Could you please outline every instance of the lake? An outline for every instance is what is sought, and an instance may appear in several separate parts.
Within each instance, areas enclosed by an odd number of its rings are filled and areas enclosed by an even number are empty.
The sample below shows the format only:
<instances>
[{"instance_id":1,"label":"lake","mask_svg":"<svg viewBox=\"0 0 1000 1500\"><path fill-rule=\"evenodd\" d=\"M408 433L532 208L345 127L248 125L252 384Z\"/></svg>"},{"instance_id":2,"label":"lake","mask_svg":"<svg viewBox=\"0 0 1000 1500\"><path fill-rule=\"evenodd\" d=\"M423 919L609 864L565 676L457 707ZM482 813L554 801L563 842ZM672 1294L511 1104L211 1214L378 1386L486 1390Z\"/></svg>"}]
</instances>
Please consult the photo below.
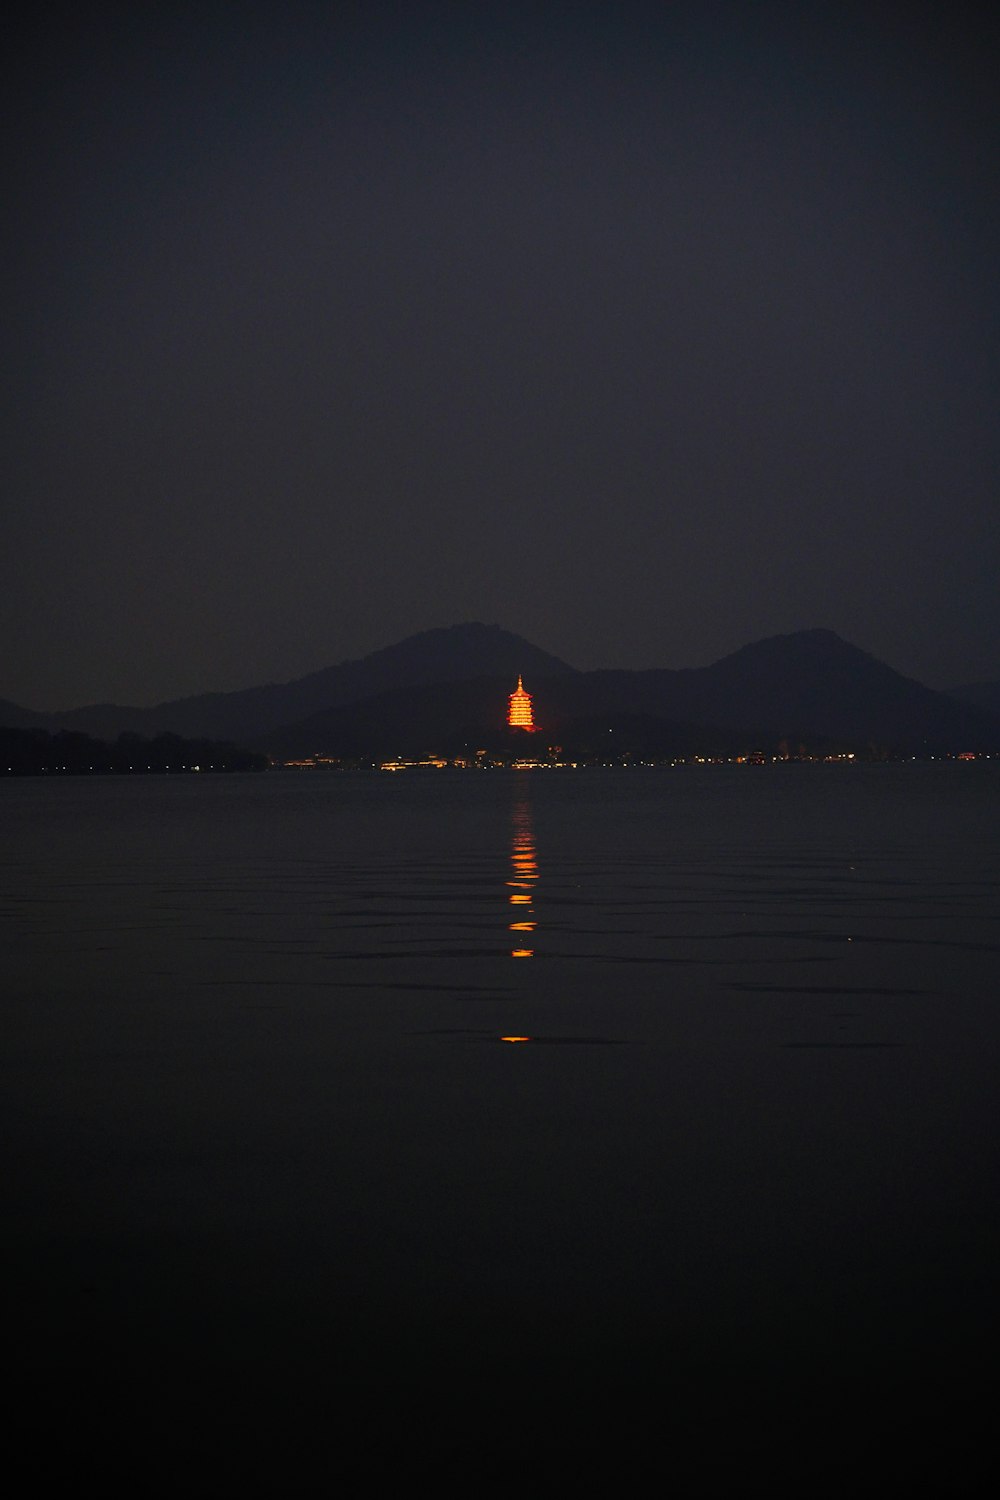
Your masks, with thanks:
<instances>
[{"instance_id":1,"label":"lake","mask_svg":"<svg viewBox=\"0 0 1000 1500\"><path fill-rule=\"evenodd\" d=\"M512 1465L620 1480L651 1456L691 1486L784 1479L800 1493L836 1493L863 1460L874 1490L906 1467L961 1489L988 1419L998 1240L996 1093L1000 983L1000 765L919 763L609 770L32 779L0 781L4 1007L4 1164L12 1356L40 1478L74 1470L83 1447L170 1494L296 1475L306 1459L333 1483L348 1452L365 1455L371 1477L457 1474L466 1494Z\"/></svg>"}]
</instances>

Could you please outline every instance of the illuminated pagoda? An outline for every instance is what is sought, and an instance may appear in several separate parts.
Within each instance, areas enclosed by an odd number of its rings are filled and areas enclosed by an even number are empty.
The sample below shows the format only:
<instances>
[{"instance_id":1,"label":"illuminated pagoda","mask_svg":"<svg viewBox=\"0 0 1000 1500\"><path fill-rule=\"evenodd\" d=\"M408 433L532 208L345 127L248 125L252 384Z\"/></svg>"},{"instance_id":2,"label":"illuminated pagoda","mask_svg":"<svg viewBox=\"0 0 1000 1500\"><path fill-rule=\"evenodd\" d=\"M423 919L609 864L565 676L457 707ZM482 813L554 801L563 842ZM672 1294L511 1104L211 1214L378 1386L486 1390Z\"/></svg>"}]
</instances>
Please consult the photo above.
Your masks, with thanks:
<instances>
[{"instance_id":1,"label":"illuminated pagoda","mask_svg":"<svg viewBox=\"0 0 1000 1500\"><path fill-rule=\"evenodd\" d=\"M530 732L534 731L535 727L533 720L531 695L525 690L519 673L517 688L509 697L508 724L511 728L521 729Z\"/></svg>"}]
</instances>

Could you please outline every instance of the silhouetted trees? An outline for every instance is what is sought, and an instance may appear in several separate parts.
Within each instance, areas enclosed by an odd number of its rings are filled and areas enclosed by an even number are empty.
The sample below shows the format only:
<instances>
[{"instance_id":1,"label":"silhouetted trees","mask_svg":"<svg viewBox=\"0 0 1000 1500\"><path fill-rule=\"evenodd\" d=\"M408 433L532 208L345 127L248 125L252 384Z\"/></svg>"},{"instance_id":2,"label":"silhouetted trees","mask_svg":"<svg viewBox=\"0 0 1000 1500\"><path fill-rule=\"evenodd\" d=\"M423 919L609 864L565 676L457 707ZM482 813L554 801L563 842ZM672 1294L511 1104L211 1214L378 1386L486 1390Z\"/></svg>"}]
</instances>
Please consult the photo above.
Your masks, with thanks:
<instances>
[{"instance_id":1,"label":"silhouetted trees","mask_svg":"<svg viewBox=\"0 0 1000 1500\"><path fill-rule=\"evenodd\" d=\"M38 729L0 727L0 775L73 774L135 774L202 771L226 772L264 770L269 762L265 756L242 750L228 743L201 739L189 740L170 733L163 733L151 739L132 733L123 733L113 742L107 743L78 732L64 731L54 734Z\"/></svg>"}]
</instances>

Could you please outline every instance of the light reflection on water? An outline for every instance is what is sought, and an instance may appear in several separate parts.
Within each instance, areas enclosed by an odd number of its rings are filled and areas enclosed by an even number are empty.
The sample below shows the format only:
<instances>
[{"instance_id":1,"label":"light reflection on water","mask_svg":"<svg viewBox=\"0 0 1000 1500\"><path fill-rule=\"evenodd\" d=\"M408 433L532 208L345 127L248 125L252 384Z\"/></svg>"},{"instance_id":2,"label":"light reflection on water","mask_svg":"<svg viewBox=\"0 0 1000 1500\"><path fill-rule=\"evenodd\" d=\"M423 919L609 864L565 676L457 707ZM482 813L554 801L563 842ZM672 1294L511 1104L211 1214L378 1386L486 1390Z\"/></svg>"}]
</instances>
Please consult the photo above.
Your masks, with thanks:
<instances>
[{"instance_id":1,"label":"light reflection on water","mask_svg":"<svg viewBox=\"0 0 1000 1500\"><path fill-rule=\"evenodd\" d=\"M849 980L845 969L904 964L899 948L996 954L996 801L992 782L980 777L981 797L946 777L972 777L979 768L942 767L936 786L899 768L894 776L856 770L764 776L750 770L716 778L710 773L548 773L381 780L330 776L160 782L67 782L44 788L4 784L6 849L0 869L0 911L9 952L23 952L40 972L103 976L112 953L134 966L133 980L144 984L159 963L198 982L376 984L508 988L512 977L492 961L519 952L592 967L733 969L732 981L780 985L807 987L790 965L835 966L847 987L885 987L876 974ZM539 949L540 828L544 838L545 944ZM930 970L909 976L908 987L926 990ZM497 925L496 891L505 891L502 927Z\"/></svg>"},{"instance_id":2,"label":"light reflection on water","mask_svg":"<svg viewBox=\"0 0 1000 1500\"><path fill-rule=\"evenodd\" d=\"M507 901L517 910L511 912L510 931L518 935L510 957L518 959L533 958L535 947L527 945L537 940L519 936L523 934L534 934L537 928L534 901L538 872L530 795L526 788L526 780L522 778L515 782L516 793L512 813L511 858L511 877L506 884L512 888Z\"/></svg>"},{"instance_id":3,"label":"light reflection on water","mask_svg":"<svg viewBox=\"0 0 1000 1500\"><path fill-rule=\"evenodd\" d=\"M311 776L0 785L8 1130L3 1159L20 1273L29 1287L44 1261L62 1293L25 1302L55 1340L87 1335L98 1310L142 1339L187 1324L184 1298L169 1293L181 1259L251 1327L265 1298L289 1297L320 1343L351 1321L424 1316L438 1328L469 1326L488 1351L513 1340L653 1342L661 1359L833 1369L965 1361L995 1303L997 995L1000 990L1000 777L979 766L612 773L366 777ZM85 1316L75 1300L81 1285L97 1286Z\"/></svg>"}]
</instances>

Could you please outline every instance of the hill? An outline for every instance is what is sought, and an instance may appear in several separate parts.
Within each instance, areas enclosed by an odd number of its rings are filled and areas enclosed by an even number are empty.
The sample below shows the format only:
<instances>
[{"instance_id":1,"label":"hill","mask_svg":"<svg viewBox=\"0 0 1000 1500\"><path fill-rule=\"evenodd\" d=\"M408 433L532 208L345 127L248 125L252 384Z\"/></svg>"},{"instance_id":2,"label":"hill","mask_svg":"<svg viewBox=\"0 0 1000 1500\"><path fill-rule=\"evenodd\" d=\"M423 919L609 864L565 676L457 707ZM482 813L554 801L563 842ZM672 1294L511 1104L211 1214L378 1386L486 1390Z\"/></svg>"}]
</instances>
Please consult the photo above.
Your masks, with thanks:
<instances>
[{"instance_id":1,"label":"hill","mask_svg":"<svg viewBox=\"0 0 1000 1500\"><path fill-rule=\"evenodd\" d=\"M61 731L53 735L42 729L0 726L0 776L116 774L258 771L267 768L267 758L227 744L202 740L184 740L175 735L164 734L152 739L126 733L110 744L74 731Z\"/></svg>"},{"instance_id":2,"label":"hill","mask_svg":"<svg viewBox=\"0 0 1000 1500\"><path fill-rule=\"evenodd\" d=\"M965 685L947 690L949 696L980 708L995 715L1000 715L1000 681L992 681Z\"/></svg>"},{"instance_id":3,"label":"hill","mask_svg":"<svg viewBox=\"0 0 1000 1500\"><path fill-rule=\"evenodd\" d=\"M735 744L747 748L812 741L891 753L925 753L1000 748L1000 719L922 686L827 630L814 630L771 638L748 646L705 668L676 670L572 672L549 676L524 674L535 699L535 715L548 740L587 739L630 723L636 751L651 746L697 746L732 754ZM449 753L502 730L506 696L513 684L510 676L416 687L325 710L259 738L258 744L279 758L322 753L338 756Z\"/></svg>"},{"instance_id":4,"label":"hill","mask_svg":"<svg viewBox=\"0 0 1000 1500\"><path fill-rule=\"evenodd\" d=\"M572 673L571 666L501 627L474 622L419 633L360 659L349 660L283 684L269 684L234 692L204 694L168 702L146 709L100 704L51 715L34 715L10 705L21 717L6 722L78 731L111 740L123 731L150 735L168 732L188 736L217 738L243 743L255 740L285 724L301 720L318 711L400 689L434 683L456 682L486 675L509 675L522 671L539 676Z\"/></svg>"},{"instance_id":5,"label":"hill","mask_svg":"<svg viewBox=\"0 0 1000 1500\"><path fill-rule=\"evenodd\" d=\"M49 716L22 707L8 700L0 700L0 726L15 728L41 728L49 724Z\"/></svg>"},{"instance_id":6,"label":"hill","mask_svg":"<svg viewBox=\"0 0 1000 1500\"><path fill-rule=\"evenodd\" d=\"M6 704L10 725L82 732L111 741L124 731L149 736L170 733L253 745L281 759L320 754L348 757L455 752L504 730L505 703L519 672L535 697L536 719L550 740L567 741L573 733L584 743L627 723L636 748L696 744L730 754L734 745L764 747L812 741L891 753L926 754L1000 749L1000 713L990 712L985 687L977 700L930 690L828 630L809 630L758 640L704 668L580 672L519 636L495 626L471 623L419 633L362 659L347 661L293 681L228 693L200 695L142 710L100 705L46 717Z\"/></svg>"},{"instance_id":7,"label":"hill","mask_svg":"<svg viewBox=\"0 0 1000 1500\"><path fill-rule=\"evenodd\" d=\"M784 733L838 736L898 751L930 753L967 748L989 748L1000 744L1000 725L988 715L964 705L909 678L828 630L811 630L770 638L747 646L707 668L675 674L661 688L674 716L726 726L769 726Z\"/></svg>"}]
</instances>

